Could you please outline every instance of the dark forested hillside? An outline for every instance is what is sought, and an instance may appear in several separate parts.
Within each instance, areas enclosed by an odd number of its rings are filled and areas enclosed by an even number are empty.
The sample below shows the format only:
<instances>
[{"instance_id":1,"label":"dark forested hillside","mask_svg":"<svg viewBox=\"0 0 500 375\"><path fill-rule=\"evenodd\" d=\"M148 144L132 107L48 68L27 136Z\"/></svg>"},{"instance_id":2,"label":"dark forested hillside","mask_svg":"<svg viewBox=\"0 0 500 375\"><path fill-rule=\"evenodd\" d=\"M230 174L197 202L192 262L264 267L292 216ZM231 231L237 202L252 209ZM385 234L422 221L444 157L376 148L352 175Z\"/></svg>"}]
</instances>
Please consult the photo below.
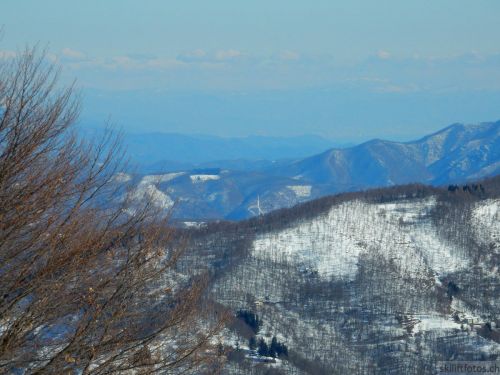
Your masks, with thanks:
<instances>
[{"instance_id":1,"label":"dark forested hillside","mask_svg":"<svg viewBox=\"0 0 500 375\"><path fill-rule=\"evenodd\" d=\"M184 259L181 267L192 268L197 262L213 264L211 294L217 302L233 311L234 321L223 333L219 343L229 359L223 372L233 374L432 374L438 360L495 360L500 354L500 277L498 269L500 262L500 176L488 180L440 189L421 185L409 185L327 197L238 223L212 223L197 229L178 232L190 237L188 247L197 251L198 258Z\"/></svg>"}]
</instances>

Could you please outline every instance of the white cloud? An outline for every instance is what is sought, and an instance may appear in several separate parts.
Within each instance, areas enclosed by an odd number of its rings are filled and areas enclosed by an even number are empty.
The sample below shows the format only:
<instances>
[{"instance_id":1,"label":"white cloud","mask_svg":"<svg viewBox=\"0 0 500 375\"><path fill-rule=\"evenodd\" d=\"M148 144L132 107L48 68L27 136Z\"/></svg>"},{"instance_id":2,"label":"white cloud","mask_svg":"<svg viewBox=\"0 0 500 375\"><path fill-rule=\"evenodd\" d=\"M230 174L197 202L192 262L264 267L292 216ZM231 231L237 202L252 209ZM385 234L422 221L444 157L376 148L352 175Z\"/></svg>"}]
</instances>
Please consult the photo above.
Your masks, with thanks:
<instances>
[{"instance_id":1,"label":"white cloud","mask_svg":"<svg viewBox=\"0 0 500 375\"><path fill-rule=\"evenodd\" d=\"M185 52L180 54L177 58L179 60L185 62L198 62L203 61L207 59L207 53L205 50L201 49L196 49L196 50Z\"/></svg>"},{"instance_id":2,"label":"white cloud","mask_svg":"<svg viewBox=\"0 0 500 375\"><path fill-rule=\"evenodd\" d=\"M175 60L185 63L213 64L221 64L229 61L236 60L240 58L245 56L241 51L234 49L222 50L218 50L214 52L208 52L202 49L197 49L191 51L180 53Z\"/></svg>"},{"instance_id":3,"label":"white cloud","mask_svg":"<svg viewBox=\"0 0 500 375\"><path fill-rule=\"evenodd\" d=\"M243 56L242 52L238 50L231 49L229 50L220 50L215 53L215 59L220 61L229 60L241 57Z\"/></svg>"},{"instance_id":4,"label":"white cloud","mask_svg":"<svg viewBox=\"0 0 500 375\"><path fill-rule=\"evenodd\" d=\"M101 61L100 66L107 68L115 69L119 68L124 69L134 69L138 70L145 69L167 69L179 67L185 65L185 63L177 59L171 58L151 58L147 59L143 58L136 58L129 56L116 56L111 59L111 61Z\"/></svg>"},{"instance_id":5,"label":"white cloud","mask_svg":"<svg viewBox=\"0 0 500 375\"><path fill-rule=\"evenodd\" d=\"M76 60L82 60L86 58L86 56L83 52L69 48L64 48L62 51L62 55L66 58Z\"/></svg>"},{"instance_id":6,"label":"white cloud","mask_svg":"<svg viewBox=\"0 0 500 375\"><path fill-rule=\"evenodd\" d=\"M182 66L186 65L185 64L184 62L176 59L168 58L154 58L156 59L151 59L147 61L145 65L148 67L152 68L156 68L165 69L174 68Z\"/></svg>"},{"instance_id":7,"label":"white cloud","mask_svg":"<svg viewBox=\"0 0 500 375\"><path fill-rule=\"evenodd\" d=\"M381 59L386 60L390 58L391 58L391 54L387 51L383 50L379 50L377 53L377 57Z\"/></svg>"},{"instance_id":8,"label":"white cloud","mask_svg":"<svg viewBox=\"0 0 500 375\"><path fill-rule=\"evenodd\" d=\"M112 59L114 63L118 66L125 68L133 68L138 67L139 63L137 62L138 61L127 56L117 56Z\"/></svg>"}]
</instances>

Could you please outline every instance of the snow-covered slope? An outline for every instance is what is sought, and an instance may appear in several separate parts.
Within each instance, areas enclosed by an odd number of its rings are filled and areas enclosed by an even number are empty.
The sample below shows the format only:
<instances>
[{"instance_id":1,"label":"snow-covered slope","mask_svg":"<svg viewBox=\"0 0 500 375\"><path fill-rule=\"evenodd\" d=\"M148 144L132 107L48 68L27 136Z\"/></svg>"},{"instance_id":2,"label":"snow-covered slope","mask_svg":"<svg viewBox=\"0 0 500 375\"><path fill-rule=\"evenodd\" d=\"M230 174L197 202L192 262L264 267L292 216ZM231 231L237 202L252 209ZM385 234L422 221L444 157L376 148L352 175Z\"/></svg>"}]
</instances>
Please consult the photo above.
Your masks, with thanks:
<instances>
[{"instance_id":1,"label":"snow-covered slope","mask_svg":"<svg viewBox=\"0 0 500 375\"><path fill-rule=\"evenodd\" d=\"M475 178L476 179L494 175L500 172L500 121L475 125L454 124L421 139L410 142L394 142L376 139L347 149L334 149L276 168L276 173L287 177L300 176L301 180L322 188L326 192L330 193L349 190L357 190L368 187L397 185L412 182L443 184Z\"/></svg>"},{"instance_id":2,"label":"snow-covered slope","mask_svg":"<svg viewBox=\"0 0 500 375\"><path fill-rule=\"evenodd\" d=\"M371 204L360 201L349 202L333 207L326 215L302 222L293 227L279 231L259 235L255 241L253 255L259 258L276 260L285 256L292 262L316 271L323 277L353 280L356 276L359 257L364 253L374 251L394 263L406 274L414 278L421 274L426 275L430 272L437 276L467 267L467 260L462 258L449 244L442 240L432 226L428 215L436 203L434 197L422 201L379 204Z\"/></svg>"},{"instance_id":3,"label":"snow-covered slope","mask_svg":"<svg viewBox=\"0 0 500 375\"><path fill-rule=\"evenodd\" d=\"M409 188L409 192L396 188L389 192L346 195L329 203L314 203L254 220L219 232L214 229L198 243L205 249L215 249L221 257L219 270L212 291L217 301L235 311L242 309L255 312L263 322L257 337L270 338L275 336L294 353L286 368L279 363L268 367L295 374L351 373L358 374L432 374L429 364L444 360L490 359L500 355L500 322L497 317L500 306L500 276L498 270L500 258L500 202L498 198L480 199L461 191L455 193L434 189L423 191L419 187ZM234 341L246 348L248 336L240 331L232 331L229 345L234 348ZM231 363L229 374L245 373L237 363Z\"/></svg>"},{"instance_id":4,"label":"snow-covered slope","mask_svg":"<svg viewBox=\"0 0 500 375\"><path fill-rule=\"evenodd\" d=\"M173 207L174 203L170 196L158 188L158 184L169 181L183 174L184 173L169 173L171 174L159 175L154 175L144 176L128 197L131 201L131 213L133 214L135 210L134 207L146 204L150 204L166 213Z\"/></svg>"},{"instance_id":5,"label":"snow-covered slope","mask_svg":"<svg viewBox=\"0 0 500 375\"><path fill-rule=\"evenodd\" d=\"M475 205L473 213L473 224L479 240L487 244L497 242L500 240L500 199L491 199Z\"/></svg>"}]
</instances>

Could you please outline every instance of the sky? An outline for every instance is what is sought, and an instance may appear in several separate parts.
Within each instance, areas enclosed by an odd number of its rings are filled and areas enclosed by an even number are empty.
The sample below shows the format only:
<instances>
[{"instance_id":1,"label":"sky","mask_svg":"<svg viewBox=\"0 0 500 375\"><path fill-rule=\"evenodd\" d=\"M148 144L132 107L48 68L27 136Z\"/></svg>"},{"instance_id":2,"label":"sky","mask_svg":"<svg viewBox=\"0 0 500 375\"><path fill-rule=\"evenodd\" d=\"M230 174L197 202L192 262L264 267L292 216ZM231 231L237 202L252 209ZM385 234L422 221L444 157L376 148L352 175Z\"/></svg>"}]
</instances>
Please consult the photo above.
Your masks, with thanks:
<instances>
[{"instance_id":1,"label":"sky","mask_svg":"<svg viewBox=\"0 0 500 375\"><path fill-rule=\"evenodd\" d=\"M380 0L239 1L231 0L194 1L144 0L2 0L0 18L3 34L0 44L0 59L9 59L24 47L38 43L48 49L47 59L62 66L65 83L76 79L84 94L83 124L98 124L109 118L127 130L139 132L157 131L238 136L253 134L286 136L310 133L338 140L358 140L376 137L402 140L417 137L455 122L475 123L500 119L500 29L498 25L500 2L496 0Z\"/></svg>"}]
</instances>

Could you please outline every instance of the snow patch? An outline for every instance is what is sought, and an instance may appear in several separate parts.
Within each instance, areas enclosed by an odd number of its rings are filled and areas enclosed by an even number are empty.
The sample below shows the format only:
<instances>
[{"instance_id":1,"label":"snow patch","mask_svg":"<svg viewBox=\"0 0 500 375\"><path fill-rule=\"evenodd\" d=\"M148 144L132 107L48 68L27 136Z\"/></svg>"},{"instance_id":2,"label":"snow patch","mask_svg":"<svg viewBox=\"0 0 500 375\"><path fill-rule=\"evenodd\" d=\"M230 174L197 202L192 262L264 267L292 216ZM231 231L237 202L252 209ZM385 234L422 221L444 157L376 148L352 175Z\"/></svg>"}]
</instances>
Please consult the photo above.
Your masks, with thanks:
<instances>
[{"instance_id":1,"label":"snow patch","mask_svg":"<svg viewBox=\"0 0 500 375\"><path fill-rule=\"evenodd\" d=\"M474 228L477 233L477 238L484 243L488 243L500 241L500 199L490 199L483 202L479 203L474 207L472 216Z\"/></svg>"},{"instance_id":2,"label":"snow patch","mask_svg":"<svg viewBox=\"0 0 500 375\"><path fill-rule=\"evenodd\" d=\"M213 175L199 174L197 175L190 175L190 180L191 178L192 183L201 183L212 180L219 180L221 176L217 175Z\"/></svg>"},{"instance_id":3,"label":"snow patch","mask_svg":"<svg viewBox=\"0 0 500 375\"><path fill-rule=\"evenodd\" d=\"M120 183L124 183L129 181L133 178L130 175L122 172L119 172L114 175L112 179L114 183L115 182Z\"/></svg>"},{"instance_id":4,"label":"snow patch","mask_svg":"<svg viewBox=\"0 0 500 375\"><path fill-rule=\"evenodd\" d=\"M151 200L151 201L155 207L167 209L173 206L174 202L169 196L158 189L154 185L150 184L140 184L137 188L132 195L132 200L137 201Z\"/></svg>"},{"instance_id":5,"label":"snow patch","mask_svg":"<svg viewBox=\"0 0 500 375\"><path fill-rule=\"evenodd\" d=\"M174 201L166 194L160 190L156 187L156 183L160 183L163 178L163 180L175 178L174 174L168 174L170 175L152 176L145 176L138 185L132 193L130 197L132 202L139 203L150 201L155 207L163 209L170 209L174 205Z\"/></svg>"},{"instance_id":6,"label":"snow patch","mask_svg":"<svg viewBox=\"0 0 500 375\"><path fill-rule=\"evenodd\" d=\"M204 226L205 222L186 221L183 222L182 222L185 227L190 228L200 228Z\"/></svg>"},{"instance_id":7,"label":"snow patch","mask_svg":"<svg viewBox=\"0 0 500 375\"><path fill-rule=\"evenodd\" d=\"M414 326L413 331L414 334L424 331L443 330L461 330L461 324L454 321L450 318L446 318L442 316L438 315L423 315L416 318L420 321Z\"/></svg>"},{"instance_id":8,"label":"snow patch","mask_svg":"<svg viewBox=\"0 0 500 375\"><path fill-rule=\"evenodd\" d=\"M298 198L307 198L311 196L312 185L293 185L291 186L286 186L289 190L293 191Z\"/></svg>"},{"instance_id":9,"label":"snow patch","mask_svg":"<svg viewBox=\"0 0 500 375\"><path fill-rule=\"evenodd\" d=\"M172 180L185 174L185 172L175 172L177 173L172 173L157 175L149 175L144 177L141 181L142 183L157 184L167 182Z\"/></svg>"}]
</instances>

